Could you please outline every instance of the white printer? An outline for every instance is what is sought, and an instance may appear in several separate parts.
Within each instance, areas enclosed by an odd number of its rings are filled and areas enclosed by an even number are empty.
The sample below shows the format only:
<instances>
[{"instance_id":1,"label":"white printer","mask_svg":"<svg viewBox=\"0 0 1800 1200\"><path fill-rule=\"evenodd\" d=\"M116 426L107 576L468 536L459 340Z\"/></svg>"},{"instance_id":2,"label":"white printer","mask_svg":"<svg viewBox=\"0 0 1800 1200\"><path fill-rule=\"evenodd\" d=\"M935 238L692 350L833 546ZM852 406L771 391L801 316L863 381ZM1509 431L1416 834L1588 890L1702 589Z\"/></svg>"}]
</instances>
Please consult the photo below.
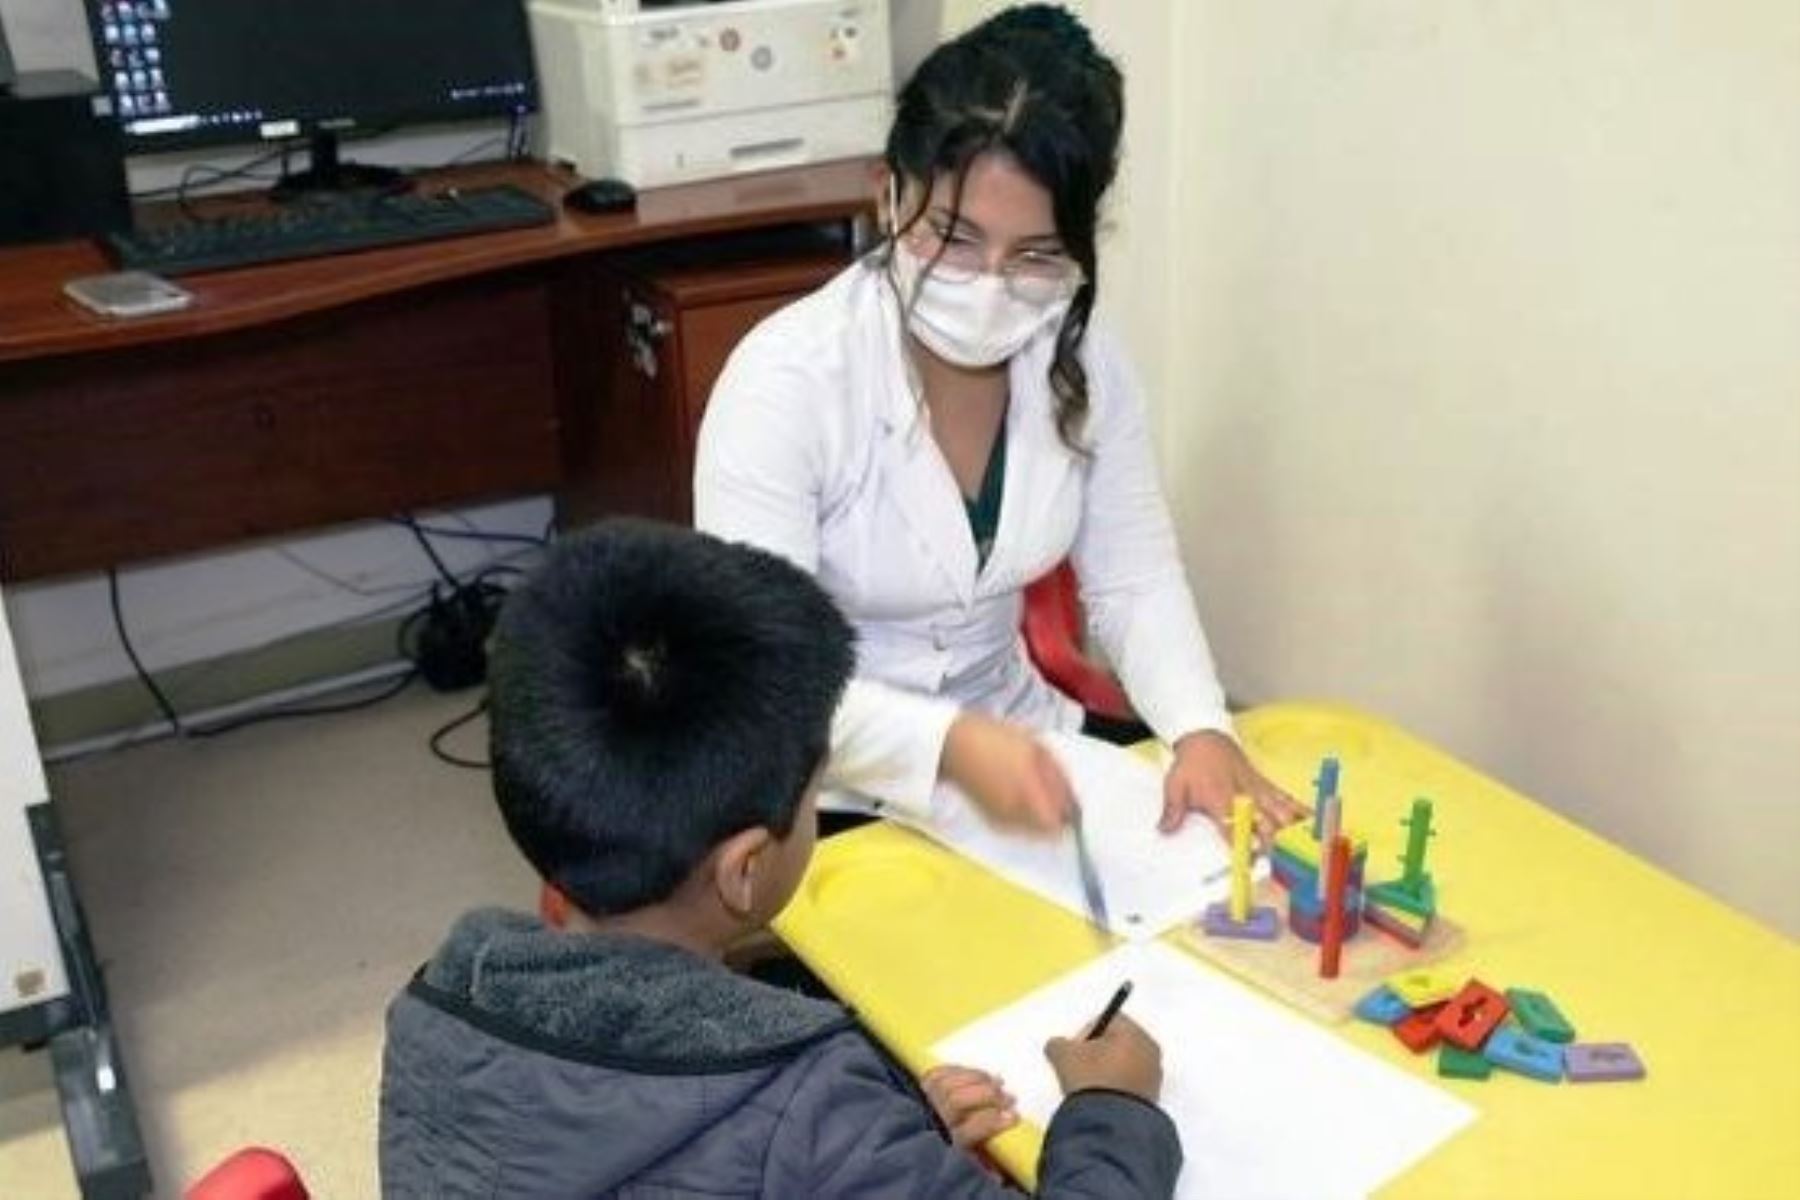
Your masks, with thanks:
<instances>
[{"instance_id":1,"label":"white printer","mask_svg":"<svg viewBox=\"0 0 1800 1200\"><path fill-rule=\"evenodd\" d=\"M661 5L637 0L530 0L528 6L539 73L546 159L569 164L586 178L615 177L646 188L876 153L883 147L893 107L888 0L743 0Z\"/></svg>"}]
</instances>

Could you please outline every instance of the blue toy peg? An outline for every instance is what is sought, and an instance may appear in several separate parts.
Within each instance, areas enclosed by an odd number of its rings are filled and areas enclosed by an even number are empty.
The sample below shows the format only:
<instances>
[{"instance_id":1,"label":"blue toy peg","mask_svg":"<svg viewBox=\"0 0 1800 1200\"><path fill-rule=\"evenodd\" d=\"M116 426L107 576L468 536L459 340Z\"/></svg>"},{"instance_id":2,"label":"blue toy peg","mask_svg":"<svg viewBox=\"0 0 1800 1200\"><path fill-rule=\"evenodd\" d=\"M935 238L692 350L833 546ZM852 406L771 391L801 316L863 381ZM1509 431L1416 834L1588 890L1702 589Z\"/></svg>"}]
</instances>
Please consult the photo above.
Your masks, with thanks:
<instances>
[{"instance_id":1,"label":"blue toy peg","mask_svg":"<svg viewBox=\"0 0 1800 1200\"><path fill-rule=\"evenodd\" d=\"M1318 775L1315 779L1315 794L1312 832L1315 840L1322 846L1326 844L1322 823L1325 798L1338 795L1340 764L1336 756L1326 756L1321 761Z\"/></svg>"}]
</instances>

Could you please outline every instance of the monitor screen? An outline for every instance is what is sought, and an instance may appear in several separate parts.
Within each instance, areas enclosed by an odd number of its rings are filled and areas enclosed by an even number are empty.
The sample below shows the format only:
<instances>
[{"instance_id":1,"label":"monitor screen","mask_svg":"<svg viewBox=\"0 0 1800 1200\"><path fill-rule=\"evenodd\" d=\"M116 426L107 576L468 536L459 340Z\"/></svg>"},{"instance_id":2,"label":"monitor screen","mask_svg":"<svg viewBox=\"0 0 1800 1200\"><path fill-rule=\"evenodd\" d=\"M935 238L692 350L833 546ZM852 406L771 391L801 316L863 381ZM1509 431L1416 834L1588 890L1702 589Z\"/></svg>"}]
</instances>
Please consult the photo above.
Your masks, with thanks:
<instances>
[{"instance_id":1,"label":"monitor screen","mask_svg":"<svg viewBox=\"0 0 1800 1200\"><path fill-rule=\"evenodd\" d=\"M100 77L133 150L292 137L322 131L378 130L392 125L518 114L537 106L532 53L523 0L86 0Z\"/></svg>"}]
</instances>

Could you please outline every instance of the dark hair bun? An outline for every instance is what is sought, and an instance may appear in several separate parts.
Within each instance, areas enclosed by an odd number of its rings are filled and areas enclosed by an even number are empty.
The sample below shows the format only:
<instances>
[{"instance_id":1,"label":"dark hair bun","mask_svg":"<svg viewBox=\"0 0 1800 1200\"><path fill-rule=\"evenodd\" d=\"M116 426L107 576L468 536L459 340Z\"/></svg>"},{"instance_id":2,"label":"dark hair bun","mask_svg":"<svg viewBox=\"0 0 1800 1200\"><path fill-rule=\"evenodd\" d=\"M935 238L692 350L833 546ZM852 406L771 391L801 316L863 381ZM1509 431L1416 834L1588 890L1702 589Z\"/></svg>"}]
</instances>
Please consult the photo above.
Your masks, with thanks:
<instances>
[{"instance_id":1,"label":"dark hair bun","mask_svg":"<svg viewBox=\"0 0 1800 1200\"><path fill-rule=\"evenodd\" d=\"M1116 62L1096 43L1087 27L1070 11L1058 5L1039 3L1008 8L965 32L955 42L980 60L1005 62L1020 77L1027 80L1040 101L1058 106L1082 130L1082 138L1109 158L1115 157L1123 123L1124 81ZM1103 177L1110 183L1111 171Z\"/></svg>"},{"instance_id":2,"label":"dark hair bun","mask_svg":"<svg viewBox=\"0 0 1800 1200\"><path fill-rule=\"evenodd\" d=\"M1088 30L1072 13L1058 5L1039 3L1015 6L1001 11L988 20L970 30L967 36L976 39L991 37L1008 38L1023 34L1041 36L1051 39L1068 54L1086 59L1098 57L1099 51Z\"/></svg>"}]
</instances>

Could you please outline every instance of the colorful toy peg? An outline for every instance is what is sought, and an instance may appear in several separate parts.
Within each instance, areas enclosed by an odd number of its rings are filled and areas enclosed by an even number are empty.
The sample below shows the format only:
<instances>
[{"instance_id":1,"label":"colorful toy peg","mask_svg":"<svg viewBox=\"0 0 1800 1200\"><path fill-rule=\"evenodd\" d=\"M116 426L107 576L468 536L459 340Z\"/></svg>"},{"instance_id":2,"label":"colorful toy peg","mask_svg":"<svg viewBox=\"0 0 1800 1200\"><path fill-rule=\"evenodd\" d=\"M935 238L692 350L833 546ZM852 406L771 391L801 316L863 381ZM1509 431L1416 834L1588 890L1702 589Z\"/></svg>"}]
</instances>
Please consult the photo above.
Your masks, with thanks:
<instances>
[{"instance_id":1,"label":"colorful toy peg","mask_svg":"<svg viewBox=\"0 0 1800 1200\"><path fill-rule=\"evenodd\" d=\"M1251 841L1253 804L1249 797L1240 795L1234 798L1232 816L1232 850L1229 907L1231 920L1239 924L1248 922L1250 905Z\"/></svg>"},{"instance_id":2,"label":"colorful toy peg","mask_svg":"<svg viewBox=\"0 0 1800 1200\"><path fill-rule=\"evenodd\" d=\"M1400 860L1403 868L1402 878L1374 884L1367 889L1366 900L1371 909L1383 910L1376 923L1403 941L1415 945L1422 943L1424 930L1436 912L1436 889L1431 875L1424 868L1427 841L1433 834L1431 827L1432 801L1420 796L1414 800L1410 816L1400 823L1409 830L1408 844Z\"/></svg>"},{"instance_id":3,"label":"colorful toy peg","mask_svg":"<svg viewBox=\"0 0 1800 1200\"><path fill-rule=\"evenodd\" d=\"M1346 889L1350 863L1350 845L1348 839L1338 835L1330 844L1326 875L1327 887L1321 942L1319 973L1322 978L1333 979L1338 978L1345 927Z\"/></svg>"},{"instance_id":4,"label":"colorful toy peg","mask_svg":"<svg viewBox=\"0 0 1800 1200\"><path fill-rule=\"evenodd\" d=\"M1320 845L1328 844L1321 821L1326 797L1337 796L1339 789L1339 761L1336 756L1326 756L1321 760L1319 774L1314 781L1315 786L1313 836Z\"/></svg>"},{"instance_id":5,"label":"colorful toy peg","mask_svg":"<svg viewBox=\"0 0 1800 1200\"><path fill-rule=\"evenodd\" d=\"M1407 847L1401 860L1403 869L1401 885L1409 891L1414 891L1421 887L1427 878L1424 868L1427 841L1432 835L1431 825L1432 803L1428 798L1420 797L1414 800L1410 816L1402 822L1409 830Z\"/></svg>"},{"instance_id":6,"label":"colorful toy peg","mask_svg":"<svg viewBox=\"0 0 1800 1200\"><path fill-rule=\"evenodd\" d=\"M1319 776L1315 780L1315 799L1319 800L1329 795L1337 795L1339 788L1340 760L1334 755L1327 755L1321 759Z\"/></svg>"},{"instance_id":7,"label":"colorful toy peg","mask_svg":"<svg viewBox=\"0 0 1800 1200\"><path fill-rule=\"evenodd\" d=\"M1341 834L1342 804L1340 797L1334 793L1325 798L1320 804L1319 811L1322 820L1323 836L1318 845L1321 862L1317 883L1319 900L1323 903L1326 897L1327 882L1323 868L1327 863L1328 856Z\"/></svg>"}]
</instances>

